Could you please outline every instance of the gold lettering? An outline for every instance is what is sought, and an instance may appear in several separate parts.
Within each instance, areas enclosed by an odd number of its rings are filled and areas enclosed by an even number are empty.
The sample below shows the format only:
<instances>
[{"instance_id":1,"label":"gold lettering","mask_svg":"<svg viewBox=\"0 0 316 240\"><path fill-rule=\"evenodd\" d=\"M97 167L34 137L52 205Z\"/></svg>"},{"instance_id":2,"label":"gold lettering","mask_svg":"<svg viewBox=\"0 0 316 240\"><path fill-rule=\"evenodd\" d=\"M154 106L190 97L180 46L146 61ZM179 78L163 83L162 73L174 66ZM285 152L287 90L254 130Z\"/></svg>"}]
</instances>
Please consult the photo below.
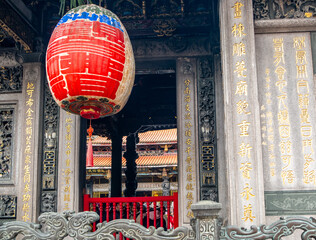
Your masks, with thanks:
<instances>
[{"instance_id":1,"label":"gold lettering","mask_svg":"<svg viewBox=\"0 0 316 240\"><path fill-rule=\"evenodd\" d=\"M247 35L243 32L244 30L244 28L243 24L239 23L241 24L236 25L235 23L234 26L232 28L232 32L234 37L241 37L245 35Z\"/></svg>"},{"instance_id":2,"label":"gold lettering","mask_svg":"<svg viewBox=\"0 0 316 240\"><path fill-rule=\"evenodd\" d=\"M253 189L248 185L250 184L246 183L246 187L243 188L243 193L242 191L240 195L248 201L250 198L250 197L254 197L255 195L252 193L251 192Z\"/></svg>"},{"instance_id":3,"label":"gold lettering","mask_svg":"<svg viewBox=\"0 0 316 240\"><path fill-rule=\"evenodd\" d=\"M248 156L246 157L250 158L251 152L250 150L253 148L248 144L250 143L246 144L244 142L239 146L240 150L238 153L241 157L243 157Z\"/></svg>"},{"instance_id":4,"label":"gold lettering","mask_svg":"<svg viewBox=\"0 0 316 240\"><path fill-rule=\"evenodd\" d=\"M245 223L248 219L249 220L252 222L254 221L255 217L254 215L253 217L252 206L250 203L248 206L244 205L244 217L242 219Z\"/></svg>"},{"instance_id":5,"label":"gold lettering","mask_svg":"<svg viewBox=\"0 0 316 240\"><path fill-rule=\"evenodd\" d=\"M305 48L305 37L297 37L293 38L293 46L296 50L300 50L304 48Z\"/></svg>"},{"instance_id":6,"label":"gold lettering","mask_svg":"<svg viewBox=\"0 0 316 240\"><path fill-rule=\"evenodd\" d=\"M241 8L243 6L244 6L242 3L237 1L232 8L234 9L234 18L241 18L242 13Z\"/></svg>"},{"instance_id":7,"label":"gold lettering","mask_svg":"<svg viewBox=\"0 0 316 240\"><path fill-rule=\"evenodd\" d=\"M274 52L274 56L275 60L274 61L274 65L277 66L281 63L285 64L284 60L284 56L283 43L283 38L275 38L277 39L273 39Z\"/></svg>"},{"instance_id":8,"label":"gold lettering","mask_svg":"<svg viewBox=\"0 0 316 240\"><path fill-rule=\"evenodd\" d=\"M244 77L245 79L246 75L244 75L244 72L248 70L245 68L245 63L243 59L242 61L238 62L236 62L236 69L233 71L236 72L238 77Z\"/></svg>"},{"instance_id":9,"label":"gold lettering","mask_svg":"<svg viewBox=\"0 0 316 240\"><path fill-rule=\"evenodd\" d=\"M235 55L239 56L246 55L246 53L245 44L242 42L238 43L233 44L233 56Z\"/></svg>"},{"instance_id":10,"label":"gold lettering","mask_svg":"<svg viewBox=\"0 0 316 240\"><path fill-rule=\"evenodd\" d=\"M242 177L246 179L250 179L250 172L252 169L252 164L249 162L245 162L247 163L241 163L240 171L241 169L242 171Z\"/></svg>"},{"instance_id":11,"label":"gold lettering","mask_svg":"<svg viewBox=\"0 0 316 240\"><path fill-rule=\"evenodd\" d=\"M250 123L245 120L242 121L242 122L237 125L240 127L240 136L243 137L245 136L249 136L249 133L248 132Z\"/></svg>"},{"instance_id":12,"label":"gold lettering","mask_svg":"<svg viewBox=\"0 0 316 240\"><path fill-rule=\"evenodd\" d=\"M247 88L248 86L246 81L242 81L242 80L238 82L237 81L236 89L236 93L235 91L236 96L238 94L239 96L243 95L247 96Z\"/></svg>"}]
</instances>

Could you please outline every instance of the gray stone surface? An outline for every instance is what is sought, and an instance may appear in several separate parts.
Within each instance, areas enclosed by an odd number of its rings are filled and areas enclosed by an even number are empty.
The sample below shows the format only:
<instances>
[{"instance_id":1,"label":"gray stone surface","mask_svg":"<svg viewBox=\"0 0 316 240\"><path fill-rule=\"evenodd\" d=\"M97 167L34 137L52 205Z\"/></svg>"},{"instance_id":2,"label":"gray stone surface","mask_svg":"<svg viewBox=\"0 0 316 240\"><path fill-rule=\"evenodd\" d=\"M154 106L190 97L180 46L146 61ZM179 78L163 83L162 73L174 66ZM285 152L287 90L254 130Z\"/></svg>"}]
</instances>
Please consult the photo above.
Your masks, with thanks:
<instances>
[{"instance_id":1,"label":"gray stone surface","mask_svg":"<svg viewBox=\"0 0 316 240\"><path fill-rule=\"evenodd\" d=\"M179 190L179 209L183 210L179 212L179 226L190 223L190 218L193 218L193 213L190 209L192 204L197 202L199 199L199 186L197 182L199 178L198 173L198 157L197 126L197 113L196 108L197 104L196 93L196 59L184 58L179 58L177 61L177 108L177 120L178 142L178 160L179 174L178 178Z\"/></svg>"},{"instance_id":2,"label":"gray stone surface","mask_svg":"<svg viewBox=\"0 0 316 240\"><path fill-rule=\"evenodd\" d=\"M264 211L264 199L260 132L260 121L258 100L254 34L252 7L252 1L237 2L232 0L220 1L221 42L223 78L224 102L225 155L227 183L227 206L228 224L243 226L248 226L263 223L265 214ZM242 4L238 6L234 4Z\"/></svg>"},{"instance_id":3,"label":"gray stone surface","mask_svg":"<svg viewBox=\"0 0 316 240\"><path fill-rule=\"evenodd\" d=\"M59 136L59 145L58 168L58 180L57 207L57 211L60 212L70 210L79 211L79 192L83 190L79 188L79 151L80 129L80 116L69 113L63 110L60 111Z\"/></svg>"},{"instance_id":4,"label":"gray stone surface","mask_svg":"<svg viewBox=\"0 0 316 240\"><path fill-rule=\"evenodd\" d=\"M259 97L261 109L261 114L262 144L264 164L265 186L265 191L296 190L303 190L314 189L316 184L315 175L316 164L314 160L315 156L315 101L313 91L314 88L310 39L310 33L281 33L279 34L261 34L256 36L257 52L257 59L259 86ZM298 49L298 39L305 39L303 45ZM279 56L281 48L283 53ZM300 54L301 58L297 58Z\"/></svg>"}]
</instances>

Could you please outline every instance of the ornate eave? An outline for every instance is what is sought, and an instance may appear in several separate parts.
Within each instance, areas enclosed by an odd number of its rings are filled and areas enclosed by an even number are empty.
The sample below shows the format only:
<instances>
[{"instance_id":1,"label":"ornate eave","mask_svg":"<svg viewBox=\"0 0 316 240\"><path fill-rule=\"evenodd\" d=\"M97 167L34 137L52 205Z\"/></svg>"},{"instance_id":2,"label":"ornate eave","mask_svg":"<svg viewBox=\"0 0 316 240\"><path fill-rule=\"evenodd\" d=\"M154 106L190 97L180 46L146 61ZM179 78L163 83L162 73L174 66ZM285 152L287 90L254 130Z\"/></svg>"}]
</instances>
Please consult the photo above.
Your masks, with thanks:
<instances>
[{"instance_id":1,"label":"ornate eave","mask_svg":"<svg viewBox=\"0 0 316 240\"><path fill-rule=\"evenodd\" d=\"M28 22L27 17L23 18L23 11L21 8L21 12L18 13L19 9L15 10L11 7L15 4L9 4L10 1L0 0L0 6L1 4L0 13L0 28L6 33L15 40L13 41L20 43L23 48L26 52L33 52L33 44L34 38L38 35L37 32L30 22ZM24 11L27 10L26 6ZM20 4L23 2L19 2Z\"/></svg>"}]
</instances>

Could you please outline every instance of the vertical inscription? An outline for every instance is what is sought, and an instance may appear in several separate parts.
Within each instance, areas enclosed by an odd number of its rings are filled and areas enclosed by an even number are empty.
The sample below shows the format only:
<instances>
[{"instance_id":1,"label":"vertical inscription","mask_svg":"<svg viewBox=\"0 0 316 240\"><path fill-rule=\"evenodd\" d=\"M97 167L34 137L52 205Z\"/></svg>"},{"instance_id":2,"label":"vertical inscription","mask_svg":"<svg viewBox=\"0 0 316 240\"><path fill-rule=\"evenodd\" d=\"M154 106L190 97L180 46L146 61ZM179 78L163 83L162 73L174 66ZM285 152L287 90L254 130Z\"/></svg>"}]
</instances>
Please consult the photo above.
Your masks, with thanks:
<instances>
[{"instance_id":1,"label":"vertical inscription","mask_svg":"<svg viewBox=\"0 0 316 240\"><path fill-rule=\"evenodd\" d=\"M191 209L191 205L193 204L194 196L195 185L193 177L193 163L192 159L194 158L193 152L194 154L194 143L192 140L192 119L191 115L193 109L191 108L192 96L192 83L190 79L186 79L184 82L184 94L185 118L184 127L185 131L184 135L185 147L185 165L186 187L185 185L186 192L185 197L186 195L186 217L190 219L194 217L193 213Z\"/></svg>"},{"instance_id":2,"label":"vertical inscription","mask_svg":"<svg viewBox=\"0 0 316 240\"><path fill-rule=\"evenodd\" d=\"M234 109L236 116L235 129L236 127L236 156L239 179L238 182L238 187L239 201L242 206L240 215L242 220L246 225L254 222L256 218L256 207L254 203L256 197L255 190L256 186L254 178L255 174L254 157L253 136L254 129L253 116L251 103L250 99L252 95L250 91L252 78L250 76L251 72L248 61L249 58L248 53L250 46L249 46L247 29L245 26L246 22L244 1L235 1L231 7L232 15L231 37L232 39L231 53L232 57L233 69L234 93Z\"/></svg>"},{"instance_id":3,"label":"vertical inscription","mask_svg":"<svg viewBox=\"0 0 316 240\"><path fill-rule=\"evenodd\" d=\"M31 217L31 210L30 206L32 201L31 196L32 196L31 175L32 157L33 151L32 147L34 122L34 101L33 94L35 90L35 85L31 77L27 78L26 95L26 107L25 114L26 118L25 120L26 124L25 133L25 147L23 150L24 161L23 168L23 196L22 200L23 204L22 209L22 220L26 222L31 220L30 215Z\"/></svg>"},{"instance_id":4,"label":"vertical inscription","mask_svg":"<svg viewBox=\"0 0 316 240\"><path fill-rule=\"evenodd\" d=\"M71 197L71 184L70 186L71 179L71 175L72 171L70 165L70 160L72 152L72 137L71 130L73 127L73 120L71 117L69 112L67 112L65 130L66 130L65 141L66 146L65 147L66 160L65 161L65 168L62 170L63 174L64 181L63 192L63 198L64 204L63 211L70 210L70 209L69 205L72 198Z\"/></svg>"},{"instance_id":5,"label":"vertical inscription","mask_svg":"<svg viewBox=\"0 0 316 240\"><path fill-rule=\"evenodd\" d=\"M301 132L300 130L302 145L302 152L304 160L303 175L303 183L307 185L316 185L316 174L314 166L311 164L315 161L314 158L313 131L313 127L311 121L310 112L311 114L310 103L310 97L311 89L309 85L308 79L307 66L306 51L305 36L299 36L293 38L293 47L295 50L296 76L297 81L296 86L297 84L298 105L300 112L300 118Z\"/></svg>"}]
</instances>

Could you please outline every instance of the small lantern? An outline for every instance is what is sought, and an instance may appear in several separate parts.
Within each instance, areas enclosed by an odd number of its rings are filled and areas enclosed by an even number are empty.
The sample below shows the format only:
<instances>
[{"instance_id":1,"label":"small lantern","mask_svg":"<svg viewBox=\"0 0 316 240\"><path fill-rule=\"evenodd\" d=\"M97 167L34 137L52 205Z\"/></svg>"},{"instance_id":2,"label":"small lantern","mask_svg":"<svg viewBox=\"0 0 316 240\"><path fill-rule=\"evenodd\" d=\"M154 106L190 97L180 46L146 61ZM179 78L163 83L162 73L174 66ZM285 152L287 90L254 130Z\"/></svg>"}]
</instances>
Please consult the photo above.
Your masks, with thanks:
<instances>
[{"instance_id":1,"label":"small lantern","mask_svg":"<svg viewBox=\"0 0 316 240\"><path fill-rule=\"evenodd\" d=\"M126 30L117 16L110 11L94 4L80 6L69 11L59 22L55 28L49 42L46 57L46 67L48 80L51 92L58 105L67 111L75 114L79 114L83 117L91 119L112 115L120 111L126 103L130 94L134 83L135 69L135 63L131 43Z\"/></svg>"}]
</instances>

